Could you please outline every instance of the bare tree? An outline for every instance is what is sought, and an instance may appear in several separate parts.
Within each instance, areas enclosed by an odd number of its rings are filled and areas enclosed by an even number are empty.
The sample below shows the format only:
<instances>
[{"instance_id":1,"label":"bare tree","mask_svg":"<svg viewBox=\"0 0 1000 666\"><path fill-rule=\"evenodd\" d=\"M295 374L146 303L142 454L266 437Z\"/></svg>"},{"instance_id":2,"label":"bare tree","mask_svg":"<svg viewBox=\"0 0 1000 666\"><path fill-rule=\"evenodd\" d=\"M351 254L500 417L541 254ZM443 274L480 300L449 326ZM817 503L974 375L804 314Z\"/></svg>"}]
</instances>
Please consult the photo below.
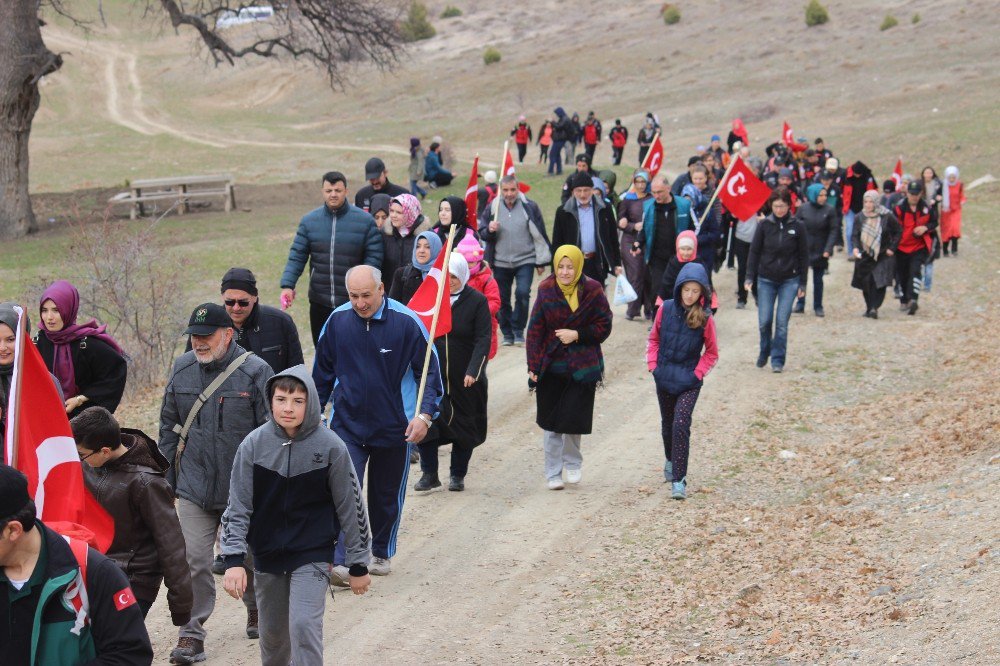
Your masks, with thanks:
<instances>
[{"instance_id":1,"label":"bare tree","mask_svg":"<svg viewBox=\"0 0 1000 666\"><path fill-rule=\"evenodd\" d=\"M216 64L233 64L241 58L284 58L306 62L322 70L333 88L343 87L350 62L370 61L382 69L394 66L402 52L398 26L403 7L396 0L291 0L269 3L274 9L273 20L263 21L248 30L223 31L217 21L224 16L238 15L241 9L266 3L232 2L225 0L145 0L146 15L161 11L176 30L192 29ZM62 0L0 0L0 238L20 236L38 230L28 192L29 177L28 144L32 122L40 102L38 83L43 76L56 72L62 66L62 56L47 50L40 32L42 7L69 17Z\"/></svg>"}]
</instances>

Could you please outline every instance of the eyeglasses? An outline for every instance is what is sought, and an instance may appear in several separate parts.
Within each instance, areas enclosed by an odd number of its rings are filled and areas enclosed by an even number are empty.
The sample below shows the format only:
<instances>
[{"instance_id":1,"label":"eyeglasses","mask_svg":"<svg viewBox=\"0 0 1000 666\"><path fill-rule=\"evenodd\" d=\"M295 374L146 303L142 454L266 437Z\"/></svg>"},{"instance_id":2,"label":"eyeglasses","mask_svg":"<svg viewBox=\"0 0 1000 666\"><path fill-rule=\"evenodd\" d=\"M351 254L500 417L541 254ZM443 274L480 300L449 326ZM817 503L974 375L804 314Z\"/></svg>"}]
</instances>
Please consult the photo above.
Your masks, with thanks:
<instances>
[{"instance_id":1,"label":"eyeglasses","mask_svg":"<svg viewBox=\"0 0 1000 666\"><path fill-rule=\"evenodd\" d=\"M80 461L83 462L87 460L90 457L98 453L100 451L93 451L86 455L80 455Z\"/></svg>"},{"instance_id":2,"label":"eyeglasses","mask_svg":"<svg viewBox=\"0 0 1000 666\"><path fill-rule=\"evenodd\" d=\"M245 308L250 306L251 302L249 299L224 299L225 306L229 307L233 307L238 304L241 308Z\"/></svg>"}]
</instances>

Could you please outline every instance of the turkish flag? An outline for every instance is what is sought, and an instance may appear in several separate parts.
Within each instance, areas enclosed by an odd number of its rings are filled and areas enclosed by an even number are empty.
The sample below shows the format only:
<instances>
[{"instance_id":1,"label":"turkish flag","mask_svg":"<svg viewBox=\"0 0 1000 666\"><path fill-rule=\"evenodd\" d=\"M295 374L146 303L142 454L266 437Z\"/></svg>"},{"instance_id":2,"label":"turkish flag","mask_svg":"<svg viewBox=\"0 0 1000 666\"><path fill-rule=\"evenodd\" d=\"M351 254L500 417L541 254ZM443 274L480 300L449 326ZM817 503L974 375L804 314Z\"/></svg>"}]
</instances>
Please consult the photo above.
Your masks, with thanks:
<instances>
[{"instance_id":1,"label":"turkish flag","mask_svg":"<svg viewBox=\"0 0 1000 666\"><path fill-rule=\"evenodd\" d=\"M116 609L119 612L137 603L136 599L133 592L130 587L126 587L114 594L114 601Z\"/></svg>"},{"instance_id":2,"label":"turkish flag","mask_svg":"<svg viewBox=\"0 0 1000 666\"><path fill-rule=\"evenodd\" d=\"M737 154L727 176L719 186L719 198L723 205L739 220L745 220L754 216L770 196L771 191L748 167Z\"/></svg>"},{"instance_id":3,"label":"turkish flag","mask_svg":"<svg viewBox=\"0 0 1000 666\"><path fill-rule=\"evenodd\" d=\"M479 158L477 154L474 160L465 196L467 219L467 223L468 227L474 230L478 230L478 222L477 218L478 206L478 162Z\"/></svg>"},{"instance_id":4,"label":"turkish flag","mask_svg":"<svg viewBox=\"0 0 1000 666\"><path fill-rule=\"evenodd\" d=\"M647 169L650 176L650 180L655 177L662 166L664 155L664 150L658 133L654 139L648 151L642 167Z\"/></svg>"},{"instance_id":5,"label":"turkish flag","mask_svg":"<svg viewBox=\"0 0 1000 666\"><path fill-rule=\"evenodd\" d=\"M796 142L791 128L787 122L783 122L783 143L794 152L801 152L808 149L808 145Z\"/></svg>"},{"instance_id":6,"label":"turkish flag","mask_svg":"<svg viewBox=\"0 0 1000 666\"><path fill-rule=\"evenodd\" d=\"M503 164L501 170L501 178L505 176L516 176L514 162L509 149L505 151ZM518 188L520 192L525 193L531 190L530 186L524 182L518 181Z\"/></svg>"},{"instance_id":7,"label":"turkish flag","mask_svg":"<svg viewBox=\"0 0 1000 666\"><path fill-rule=\"evenodd\" d=\"M897 162L894 169L892 176L892 180L894 181L897 192L901 191L902 187L903 171L902 161L900 157Z\"/></svg>"},{"instance_id":8,"label":"turkish flag","mask_svg":"<svg viewBox=\"0 0 1000 666\"><path fill-rule=\"evenodd\" d=\"M447 273L444 269L449 252L442 250L428 274L409 301L407 305L422 321L429 332L432 328L433 316L436 309L440 309L437 326L434 332L434 339L450 332L452 327L450 292ZM444 289L438 286L444 280ZM442 296L438 303L439 292Z\"/></svg>"},{"instance_id":9,"label":"turkish flag","mask_svg":"<svg viewBox=\"0 0 1000 666\"><path fill-rule=\"evenodd\" d=\"M71 532L75 535L92 533L91 545L105 553L114 538L114 521L85 487L81 463L64 406L57 392L51 376L35 345L29 342L22 313L15 341L16 358L8 403L5 461L26 475L30 494L34 499L38 518L60 533Z\"/></svg>"}]
</instances>

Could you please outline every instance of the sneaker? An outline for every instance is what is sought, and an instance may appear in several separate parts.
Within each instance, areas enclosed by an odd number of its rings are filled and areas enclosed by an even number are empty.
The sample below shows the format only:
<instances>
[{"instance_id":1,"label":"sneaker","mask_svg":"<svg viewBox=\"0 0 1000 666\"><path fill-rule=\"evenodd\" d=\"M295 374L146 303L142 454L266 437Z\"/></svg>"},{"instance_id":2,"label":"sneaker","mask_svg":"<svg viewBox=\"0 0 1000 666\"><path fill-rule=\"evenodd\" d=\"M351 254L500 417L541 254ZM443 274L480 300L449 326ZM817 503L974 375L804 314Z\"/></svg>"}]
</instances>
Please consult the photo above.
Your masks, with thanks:
<instances>
[{"instance_id":1,"label":"sneaker","mask_svg":"<svg viewBox=\"0 0 1000 666\"><path fill-rule=\"evenodd\" d=\"M783 371L783 366L777 365L773 366L772 367L772 372L775 373L782 373Z\"/></svg>"},{"instance_id":2,"label":"sneaker","mask_svg":"<svg viewBox=\"0 0 1000 666\"><path fill-rule=\"evenodd\" d=\"M767 364L768 356L763 354L760 354L756 362L756 367L763 368Z\"/></svg>"},{"instance_id":3,"label":"sneaker","mask_svg":"<svg viewBox=\"0 0 1000 666\"><path fill-rule=\"evenodd\" d=\"M177 646L170 652L170 664L190 664L198 662L205 661L206 655L204 651L204 642L192 637L180 637Z\"/></svg>"},{"instance_id":4,"label":"sneaker","mask_svg":"<svg viewBox=\"0 0 1000 666\"><path fill-rule=\"evenodd\" d=\"M330 580L331 584L337 587L346 588L350 588L350 581L349 568L344 565L336 565L332 567L330 574Z\"/></svg>"},{"instance_id":5,"label":"sneaker","mask_svg":"<svg viewBox=\"0 0 1000 666\"><path fill-rule=\"evenodd\" d=\"M548 489L553 490L560 490L564 489L564 484L561 478L557 478L548 479Z\"/></svg>"},{"instance_id":6,"label":"sneaker","mask_svg":"<svg viewBox=\"0 0 1000 666\"><path fill-rule=\"evenodd\" d=\"M681 500L686 500L686 480L672 482L672 491L671 495L672 499Z\"/></svg>"},{"instance_id":7,"label":"sneaker","mask_svg":"<svg viewBox=\"0 0 1000 666\"><path fill-rule=\"evenodd\" d=\"M823 308L821 307L819 308L815 308L814 311L816 317L820 317L821 318L825 317L825 313Z\"/></svg>"},{"instance_id":8,"label":"sneaker","mask_svg":"<svg viewBox=\"0 0 1000 666\"><path fill-rule=\"evenodd\" d=\"M514 345L521 346L525 344L525 340L523 334L519 333L515 333L514 338Z\"/></svg>"},{"instance_id":9,"label":"sneaker","mask_svg":"<svg viewBox=\"0 0 1000 666\"><path fill-rule=\"evenodd\" d=\"M566 478L566 482L570 484L577 484L581 481L582 477L582 469L567 469L565 473Z\"/></svg>"},{"instance_id":10,"label":"sneaker","mask_svg":"<svg viewBox=\"0 0 1000 666\"><path fill-rule=\"evenodd\" d=\"M665 460L663 470L664 478L664 482L672 482L672 461L668 460Z\"/></svg>"},{"instance_id":11,"label":"sneaker","mask_svg":"<svg viewBox=\"0 0 1000 666\"><path fill-rule=\"evenodd\" d=\"M448 488L449 491L460 492L465 490L464 482L464 477L454 476L450 476L450 482Z\"/></svg>"},{"instance_id":12,"label":"sneaker","mask_svg":"<svg viewBox=\"0 0 1000 666\"><path fill-rule=\"evenodd\" d=\"M226 567L223 556L220 554L215 557L215 558L212 564L211 569L212 573L216 575L224 575L227 567Z\"/></svg>"},{"instance_id":13,"label":"sneaker","mask_svg":"<svg viewBox=\"0 0 1000 666\"><path fill-rule=\"evenodd\" d=\"M427 491L432 489L441 487L441 483L437 475L424 473L415 485L413 490L418 492Z\"/></svg>"},{"instance_id":14,"label":"sneaker","mask_svg":"<svg viewBox=\"0 0 1000 666\"><path fill-rule=\"evenodd\" d=\"M502 346L513 346L514 344L514 338L505 336L502 341Z\"/></svg>"},{"instance_id":15,"label":"sneaker","mask_svg":"<svg viewBox=\"0 0 1000 666\"><path fill-rule=\"evenodd\" d=\"M736 309L741 310L746 309L747 305L746 301L738 301L736 305Z\"/></svg>"},{"instance_id":16,"label":"sneaker","mask_svg":"<svg viewBox=\"0 0 1000 666\"><path fill-rule=\"evenodd\" d=\"M389 575L391 567L390 566L390 559L378 557L377 556L372 558L371 563L368 568L370 575L381 576Z\"/></svg>"},{"instance_id":17,"label":"sneaker","mask_svg":"<svg viewBox=\"0 0 1000 666\"><path fill-rule=\"evenodd\" d=\"M418 448L414 447L410 453L409 460L410 464L417 464L420 460Z\"/></svg>"},{"instance_id":18,"label":"sneaker","mask_svg":"<svg viewBox=\"0 0 1000 666\"><path fill-rule=\"evenodd\" d=\"M915 315L918 309L918 302L914 300L909 305L907 312L908 315Z\"/></svg>"},{"instance_id":19,"label":"sneaker","mask_svg":"<svg viewBox=\"0 0 1000 666\"><path fill-rule=\"evenodd\" d=\"M258 616L258 610L248 610L246 629L246 634L249 639L259 639Z\"/></svg>"}]
</instances>

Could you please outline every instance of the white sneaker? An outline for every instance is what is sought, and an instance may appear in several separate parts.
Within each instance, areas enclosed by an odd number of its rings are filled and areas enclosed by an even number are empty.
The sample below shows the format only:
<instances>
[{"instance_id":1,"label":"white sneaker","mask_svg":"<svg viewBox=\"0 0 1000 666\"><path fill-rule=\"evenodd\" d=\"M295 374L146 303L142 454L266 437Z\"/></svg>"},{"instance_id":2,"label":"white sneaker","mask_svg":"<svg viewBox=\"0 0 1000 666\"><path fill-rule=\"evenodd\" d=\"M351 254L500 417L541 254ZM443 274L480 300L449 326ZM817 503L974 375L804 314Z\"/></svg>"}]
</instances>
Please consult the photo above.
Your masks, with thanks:
<instances>
[{"instance_id":1,"label":"white sneaker","mask_svg":"<svg viewBox=\"0 0 1000 666\"><path fill-rule=\"evenodd\" d=\"M570 484L577 484L581 481L582 475L582 469L566 469L565 474L566 482Z\"/></svg>"},{"instance_id":2,"label":"white sneaker","mask_svg":"<svg viewBox=\"0 0 1000 666\"><path fill-rule=\"evenodd\" d=\"M390 559L377 557L373 557L371 563L368 568L369 574L377 576L385 576L390 574Z\"/></svg>"},{"instance_id":3,"label":"white sneaker","mask_svg":"<svg viewBox=\"0 0 1000 666\"><path fill-rule=\"evenodd\" d=\"M337 565L332 567L330 577L331 584L338 587L346 588L350 588L349 575L349 567L342 565Z\"/></svg>"},{"instance_id":4,"label":"white sneaker","mask_svg":"<svg viewBox=\"0 0 1000 666\"><path fill-rule=\"evenodd\" d=\"M553 490L560 490L564 489L564 484L561 478L553 478L548 480L548 489Z\"/></svg>"}]
</instances>

